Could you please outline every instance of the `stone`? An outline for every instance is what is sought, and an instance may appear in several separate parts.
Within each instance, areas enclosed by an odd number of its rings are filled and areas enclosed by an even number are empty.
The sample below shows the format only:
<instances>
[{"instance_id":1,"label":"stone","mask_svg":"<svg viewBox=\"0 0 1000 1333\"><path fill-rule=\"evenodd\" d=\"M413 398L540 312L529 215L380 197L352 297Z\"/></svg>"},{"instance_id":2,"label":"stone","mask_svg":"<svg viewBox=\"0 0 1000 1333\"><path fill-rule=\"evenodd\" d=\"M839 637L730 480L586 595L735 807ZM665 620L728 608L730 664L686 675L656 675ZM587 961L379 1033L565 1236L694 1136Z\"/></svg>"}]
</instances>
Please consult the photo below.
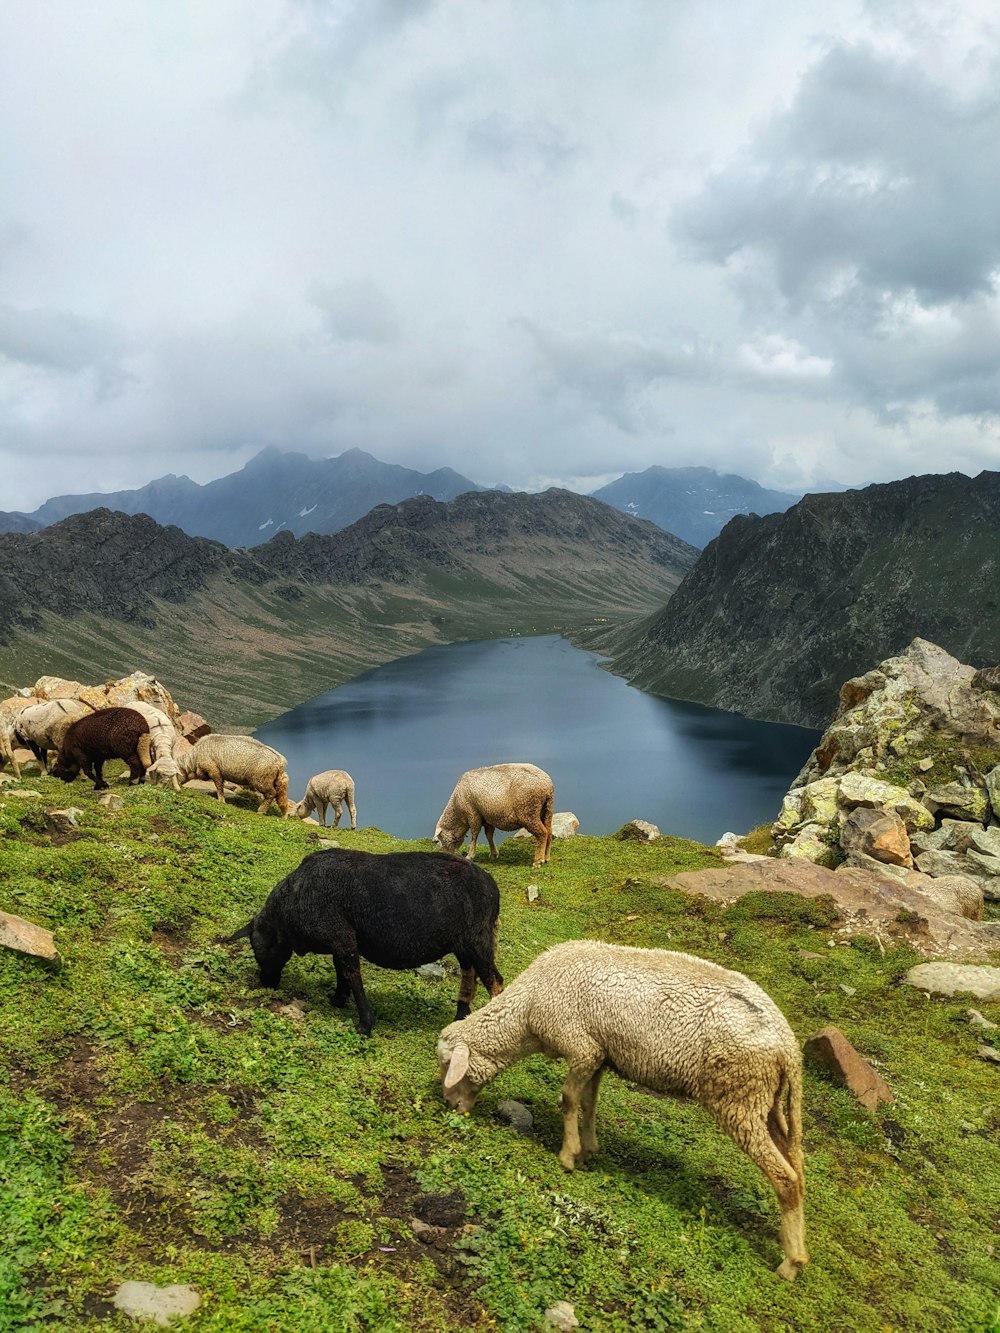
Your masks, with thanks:
<instances>
[{"instance_id":1,"label":"stone","mask_svg":"<svg viewBox=\"0 0 1000 1333\"><path fill-rule=\"evenodd\" d=\"M715 846L724 850L738 848L740 844L740 836L732 832L726 832L716 841Z\"/></svg>"},{"instance_id":2,"label":"stone","mask_svg":"<svg viewBox=\"0 0 1000 1333\"><path fill-rule=\"evenodd\" d=\"M984 781L993 816L996 820L1000 821L1000 764L998 764L985 775Z\"/></svg>"},{"instance_id":3,"label":"stone","mask_svg":"<svg viewBox=\"0 0 1000 1333\"><path fill-rule=\"evenodd\" d=\"M84 813L81 809L73 807L62 809L49 809L45 811L43 816L47 831L51 834L65 835L74 831L77 827L79 819Z\"/></svg>"},{"instance_id":4,"label":"stone","mask_svg":"<svg viewBox=\"0 0 1000 1333\"><path fill-rule=\"evenodd\" d=\"M906 973L904 979L906 983L931 993L952 997L960 993L969 993L980 999L989 1001L1000 999L1000 967L942 962L929 962L916 965Z\"/></svg>"},{"instance_id":5,"label":"stone","mask_svg":"<svg viewBox=\"0 0 1000 1333\"><path fill-rule=\"evenodd\" d=\"M508 1121L513 1128L521 1135L527 1135L531 1133L533 1128L533 1117L531 1111L522 1103L515 1100L507 1099L498 1103L497 1108L498 1114Z\"/></svg>"},{"instance_id":6,"label":"stone","mask_svg":"<svg viewBox=\"0 0 1000 1333\"><path fill-rule=\"evenodd\" d=\"M812 823L831 824L836 818L837 814L840 779L835 777L827 777L811 783L802 789L801 813L803 823Z\"/></svg>"},{"instance_id":7,"label":"stone","mask_svg":"<svg viewBox=\"0 0 1000 1333\"><path fill-rule=\"evenodd\" d=\"M976 1053L979 1058L1000 1065L1000 1050L993 1046L983 1043L978 1046Z\"/></svg>"},{"instance_id":8,"label":"stone","mask_svg":"<svg viewBox=\"0 0 1000 1333\"><path fill-rule=\"evenodd\" d=\"M0 773L0 788L5 788L14 785L20 780L12 775L12 774Z\"/></svg>"},{"instance_id":9,"label":"stone","mask_svg":"<svg viewBox=\"0 0 1000 1333\"><path fill-rule=\"evenodd\" d=\"M776 840L781 839L783 835L789 833L803 822L802 818L803 788L799 787L789 790L783 799L781 810L775 822L772 826L772 835Z\"/></svg>"},{"instance_id":10,"label":"stone","mask_svg":"<svg viewBox=\"0 0 1000 1333\"><path fill-rule=\"evenodd\" d=\"M932 877L915 870L906 875L903 881L946 910L970 920L982 921L984 917L984 893L976 881L965 875L951 875Z\"/></svg>"},{"instance_id":11,"label":"stone","mask_svg":"<svg viewBox=\"0 0 1000 1333\"><path fill-rule=\"evenodd\" d=\"M436 962L432 962L420 966L416 970L416 974L426 979L438 981L445 979L447 975L447 969L443 964Z\"/></svg>"},{"instance_id":12,"label":"stone","mask_svg":"<svg viewBox=\"0 0 1000 1333\"><path fill-rule=\"evenodd\" d=\"M294 1000L288 1003L278 1006L275 1012L296 1022L300 1022L304 1019L306 1011L304 1002L300 1000Z\"/></svg>"},{"instance_id":13,"label":"stone","mask_svg":"<svg viewBox=\"0 0 1000 1333\"><path fill-rule=\"evenodd\" d=\"M635 841L643 843L652 843L660 839L660 831L656 825L641 819L635 819L624 825L615 835L618 840L627 841Z\"/></svg>"},{"instance_id":14,"label":"stone","mask_svg":"<svg viewBox=\"0 0 1000 1333\"><path fill-rule=\"evenodd\" d=\"M122 811L124 807L124 802L121 796L116 793L104 792L98 798L98 804L109 814L116 814Z\"/></svg>"},{"instance_id":15,"label":"stone","mask_svg":"<svg viewBox=\"0 0 1000 1333\"><path fill-rule=\"evenodd\" d=\"M981 828L976 825L972 825L969 837L969 847L973 848L982 854L1000 859L1000 825L991 825L986 828Z\"/></svg>"},{"instance_id":16,"label":"stone","mask_svg":"<svg viewBox=\"0 0 1000 1333\"><path fill-rule=\"evenodd\" d=\"M800 859L831 868L837 859L837 852L829 836L831 826L810 822L797 831L793 840L785 843L779 848L778 857L785 859Z\"/></svg>"},{"instance_id":17,"label":"stone","mask_svg":"<svg viewBox=\"0 0 1000 1333\"><path fill-rule=\"evenodd\" d=\"M552 828L552 838L566 838L575 836L579 828L579 819L571 812L558 812L553 815Z\"/></svg>"},{"instance_id":18,"label":"stone","mask_svg":"<svg viewBox=\"0 0 1000 1333\"><path fill-rule=\"evenodd\" d=\"M940 827L934 830L916 832L910 836L911 849L916 853L935 850L965 852L972 844L973 834L983 831L977 823L946 818L941 821Z\"/></svg>"},{"instance_id":19,"label":"stone","mask_svg":"<svg viewBox=\"0 0 1000 1333\"><path fill-rule=\"evenodd\" d=\"M927 772L934 767L934 759L929 756L923 756L917 763L917 768L923 772Z\"/></svg>"},{"instance_id":20,"label":"stone","mask_svg":"<svg viewBox=\"0 0 1000 1333\"><path fill-rule=\"evenodd\" d=\"M565 1333L580 1326L573 1305L565 1301L557 1301L544 1311L544 1320L549 1324Z\"/></svg>"},{"instance_id":21,"label":"stone","mask_svg":"<svg viewBox=\"0 0 1000 1333\"><path fill-rule=\"evenodd\" d=\"M317 842L318 847L322 849L336 849L340 847L339 841L332 839L319 838Z\"/></svg>"},{"instance_id":22,"label":"stone","mask_svg":"<svg viewBox=\"0 0 1000 1333\"><path fill-rule=\"evenodd\" d=\"M526 886L525 894L527 902L532 903L538 901L540 897L540 889L538 885L530 884Z\"/></svg>"},{"instance_id":23,"label":"stone","mask_svg":"<svg viewBox=\"0 0 1000 1333\"><path fill-rule=\"evenodd\" d=\"M4 796L8 798L22 799L41 798L41 793L33 789L19 789L15 790L11 789L5 791Z\"/></svg>"},{"instance_id":24,"label":"stone","mask_svg":"<svg viewBox=\"0 0 1000 1333\"><path fill-rule=\"evenodd\" d=\"M845 853L858 852L880 862L911 868L913 863L908 836L902 818L893 810L877 810L866 807L857 807L847 814L841 826L840 835L841 846Z\"/></svg>"},{"instance_id":25,"label":"stone","mask_svg":"<svg viewBox=\"0 0 1000 1333\"><path fill-rule=\"evenodd\" d=\"M905 789L865 775L854 770L844 774L840 781L838 803L849 810L860 806L874 809L893 810L902 820L908 834L918 830L931 830L934 826L934 817L928 809Z\"/></svg>"},{"instance_id":26,"label":"stone","mask_svg":"<svg viewBox=\"0 0 1000 1333\"><path fill-rule=\"evenodd\" d=\"M957 852L932 850L920 853L916 859L916 867L925 874L932 876L961 875L967 869L965 858Z\"/></svg>"},{"instance_id":27,"label":"stone","mask_svg":"<svg viewBox=\"0 0 1000 1333\"><path fill-rule=\"evenodd\" d=\"M411 1231L417 1239L423 1243L438 1246L443 1242L447 1242L448 1238L447 1228L428 1223L419 1218L413 1217L410 1222Z\"/></svg>"},{"instance_id":28,"label":"stone","mask_svg":"<svg viewBox=\"0 0 1000 1333\"><path fill-rule=\"evenodd\" d=\"M956 781L929 790L924 799L927 806L932 812L943 813L959 819L972 820L983 824L989 815L989 801L986 793L982 788L975 786L966 786Z\"/></svg>"},{"instance_id":29,"label":"stone","mask_svg":"<svg viewBox=\"0 0 1000 1333\"><path fill-rule=\"evenodd\" d=\"M54 937L52 932L18 916L0 911L0 946L41 958L46 961L57 964L62 960L54 944Z\"/></svg>"},{"instance_id":30,"label":"stone","mask_svg":"<svg viewBox=\"0 0 1000 1333\"><path fill-rule=\"evenodd\" d=\"M116 1308L135 1318L152 1319L158 1326L167 1326L176 1318L192 1314L201 1305L201 1297L192 1286L175 1284L162 1287L146 1282L128 1281L121 1284L115 1293L113 1303Z\"/></svg>"},{"instance_id":31,"label":"stone","mask_svg":"<svg viewBox=\"0 0 1000 1333\"><path fill-rule=\"evenodd\" d=\"M886 1082L856 1050L842 1032L831 1024L805 1041L804 1054L827 1071L834 1081L846 1087L867 1110L874 1112L881 1103L894 1101L894 1094Z\"/></svg>"},{"instance_id":32,"label":"stone","mask_svg":"<svg viewBox=\"0 0 1000 1333\"><path fill-rule=\"evenodd\" d=\"M191 744L202 737L211 733L211 727L203 717L191 711L184 711L176 720L176 724L181 736Z\"/></svg>"},{"instance_id":33,"label":"stone","mask_svg":"<svg viewBox=\"0 0 1000 1333\"><path fill-rule=\"evenodd\" d=\"M965 1012L971 1026L975 1029L982 1032L997 1030L1000 1025L985 1018L978 1010L970 1008Z\"/></svg>"}]
</instances>

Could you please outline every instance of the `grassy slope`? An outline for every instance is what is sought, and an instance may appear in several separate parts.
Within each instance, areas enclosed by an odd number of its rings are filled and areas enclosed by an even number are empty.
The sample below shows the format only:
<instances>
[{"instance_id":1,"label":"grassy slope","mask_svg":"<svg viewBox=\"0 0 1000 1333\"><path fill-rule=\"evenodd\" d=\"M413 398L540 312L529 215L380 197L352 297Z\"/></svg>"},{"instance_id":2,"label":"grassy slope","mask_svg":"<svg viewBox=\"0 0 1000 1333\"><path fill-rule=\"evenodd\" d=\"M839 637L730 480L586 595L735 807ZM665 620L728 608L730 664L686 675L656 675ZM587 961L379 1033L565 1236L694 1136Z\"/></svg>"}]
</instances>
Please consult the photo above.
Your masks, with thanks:
<instances>
[{"instance_id":1,"label":"grassy slope","mask_svg":"<svg viewBox=\"0 0 1000 1333\"><path fill-rule=\"evenodd\" d=\"M996 1069L978 1060L962 1002L931 1001L895 981L913 958L860 941L831 949L824 905L783 897L720 908L655 887L650 878L715 862L715 851L672 839L650 848L585 837L556 844L552 866L532 873L530 842L506 842L495 872L503 894L500 965L510 979L550 942L583 935L692 951L747 971L778 1000L801 1038L832 1021L878 1062L898 1097L876 1117L810 1070L806 1077L807 1215L813 1264L789 1287L771 1273L779 1259L776 1204L762 1177L698 1108L606 1080L598 1119L603 1148L593 1167L567 1177L558 1166L560 1068L539 1056L512 1068L487 1089L469 1119L445 1111L434 1075L434 1036L453 1015L455 984L366 968L367 988L381 1020L371 1041L356 1036L351 1013L329 1007L329 960L293 959L279 997L257 990L249 949L213 945L213 937L242 923L311 846L310 829L187 793L123 789L124 813L106 816L86 786L29 780L52 804L81 806L81 837L57 847L43 830L43 803L0 797L3 906L55 929L65 966L55 974L34 960L0 950L0 1329L118 1326L106 1301L122 1279L195 1283L204 1298L191 1330L536 1329L548 1303L569 1299L585 1329L945 1330L995 1327L999 1299L993 1228L1000 1189ZM519 1139L496 1115L498 1101L522 1099L535 1113L535 1136ZM408 1224L414 1214L452 1224L443 1250L415 1242ZM412 846L369 830L337 834L343 844L375 850ZM293 996L306 1001L304 1019L277 1012ZM526 883L541 884L541 903L525 903Z\"/></svg>"}]
</instances>

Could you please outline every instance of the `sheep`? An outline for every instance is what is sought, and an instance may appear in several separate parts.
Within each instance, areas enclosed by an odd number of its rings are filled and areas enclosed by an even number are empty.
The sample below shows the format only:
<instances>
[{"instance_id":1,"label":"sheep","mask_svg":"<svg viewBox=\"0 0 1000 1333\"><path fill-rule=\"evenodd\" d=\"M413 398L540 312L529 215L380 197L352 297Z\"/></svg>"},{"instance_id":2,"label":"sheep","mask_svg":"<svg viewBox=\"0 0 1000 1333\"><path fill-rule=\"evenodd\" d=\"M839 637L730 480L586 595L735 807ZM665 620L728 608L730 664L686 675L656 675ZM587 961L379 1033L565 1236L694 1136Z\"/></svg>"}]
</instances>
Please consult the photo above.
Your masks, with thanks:
<instances>
[{"instance_id":1,"label":"sheep","mask_svg":"<svg viewBox=\"0 0 1000 1333\"><path fill-rule=\"evenodd\" d=\"M81 770L93 781L95 790L107 789L109 784L103 778L102 768L105 761L114 758L123 759L129 766L129 784L145 781L145 771L151 761L149 725L141 714L129 707L112 707L96 711L72 723L65 731L57 760L51 771L53 776L68 782L73 782Z\"/></svg>"},{"instance_id":2,"label":"sheep","mask_svg":"<svg viewBox=\"0 0 1000 1333\"><path fill-rule=\"evenodd\" d=\"M180 789L179 769L174 754L174 748L179 738L179 733L167 714L158 708L145 702L137 701L129 706L144 717L149 725L152 762L146 773L147 781L172 786L175 791Z\"/></svg>"},{"instance_id":3,"label":"sheep","mask_svg":"<svg viewBox=\"0 0 1000 1333\"><path fill-rule=\"evenodd\" d=\"M49 771L48 752L60 750L65 733L71 724L95 711L91 705L75 699L56 699L33 704L21 710L14 721L14 738L16 743L26 746L33 753L45 772Z\"/></svg>"},{"instance_id":4,"label":"sheep","mask_svg":"<svg viewBox=\"0 0 1000 1333\"><path fill-rule=\"evenodd\" d=\"M211 734L201 738L177 760L179 781L183 783L193 778L203 778L214 782L218 801L224 802L224 781L228 780L257 791L261 798L257 813L265 813L274 801L286 819L293 809L288 800L288 779L285 771L286 759L278 752L251 737L241 735Z\"/></svg>"},{"instance_id":5,"label":"sheep","mask_svg":"<svg viewBox=\"0 0 1000 1333\"><path fill-rule=\"evenodd\" d=\"M313 814L317 814L322 825L326 827L327 806L332 804L334 815L332 828L338 827L342 812L342 802L346 802L350 817L350 826L353 831L357 827L354 780L344 770L328 770L309 778L304 798L294 807L294 813L302 820Z\"/></svg>"},{"instance_id":6,"label":"sheep","mask_svg":"<svg viewBox=\"0 0 1000 1333\"><path fill-rule=\"evenodd\" d=\"M15 725L14 718L0 710L0 769L4 763L9 763L16 779L20 780L20 769L14 752L16 744L15 737Z\"/></svg>"},{"instance_id":7,"label":"sheep","mask_svg":"<svg viewBox=\"0 0 1000 1333\"><path fill-rule=\"evenodd\" d=\"M550 859L554 802L554 789L551 777L535 765L527 763L505 763L466 771L459 779L435 829L434 842L447 852L454 852L470 832L469 857L473 859L480 829L484 830L492 859L498 856L493 836L495 830L513 831L524 827L535 839L534 869Z\"/></svg>"},{"instance_id":8,"label":"sheep","mask_svg":"<svg viewBox=\"0 0 1000 1333\"><path fill-rule=\"evenodd\" d=\"M331 849L311 854L272 890L260 912L223 944L249 936L263 985L277 988L285 965L293 953L332 954L337 980L331 1003L342 1008L352 994L357 1008L359 1032L370 1035L376 1017L363 988L359 959L397 970L413 968L454 952L461 969L456 1018L469 1014L478 976L491 997L501 992L504 981L495 964L500 899L496 883L488 873L465 860L441 853L407 852L378 855L355 850Z\"/></svg>"},{"instance_id":9,"label":"sheep","mask_svg":"<svg viewBox=\"0 0 1000 1333\"><path fill-rule=\"evenodd\" d=\"M777 1273L790 1281L807 1261L803 1212L804 1178L801 1132L802 1059L798 1043L782 1013L764 991L745 976L688 954L578 940L555 945L535 959L504 992L462 1023L444 1028L436 1048L446 1104L468 1114L481 1088L512 1063L539 1051L569 1064L562 1094L564 1133L559 1161L568 1172L598 1151L594 1123L600 1079L607 1068L650 1090L686 1095L699 1103L764 1173L776 1193L781 1211L781 1241L785 1257Z\"/></svg>"}]
</instances>

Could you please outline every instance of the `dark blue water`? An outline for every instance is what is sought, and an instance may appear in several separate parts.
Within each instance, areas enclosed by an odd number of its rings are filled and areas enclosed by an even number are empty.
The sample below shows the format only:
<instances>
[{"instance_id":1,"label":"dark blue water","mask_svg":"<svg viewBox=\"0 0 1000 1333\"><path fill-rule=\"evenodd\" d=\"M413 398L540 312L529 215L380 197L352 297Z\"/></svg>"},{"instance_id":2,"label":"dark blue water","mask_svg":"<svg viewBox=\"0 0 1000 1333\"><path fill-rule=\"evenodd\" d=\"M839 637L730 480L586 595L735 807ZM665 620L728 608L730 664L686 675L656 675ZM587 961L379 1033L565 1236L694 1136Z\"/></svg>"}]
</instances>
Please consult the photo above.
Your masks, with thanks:
<instances>
[{"instance_id":1,"label":"dark blue water","mask_svg":"<svg viewBox=\"0 0 1000 1333\"><path fill-rule=\"evenodd\" d=\"M557 810L576 813L582 833L610 833L634 817L656 822L661 831L713 843L725 830L744 832L776 817L785 791L819 738L816 732L797 727L753 721L715 709L645 694L599 667L599 656L575 648L558 636L483 641L432 648L371 671L301 705L260 728L255 735L287 756L291 797L300 798L310 775L331 768L345 768L356 781L359 825L374 825L399 837L429 837L459 775L468 768L508 761L528 761L543 767L554 779Z\"/></svg>"}]
</instances>

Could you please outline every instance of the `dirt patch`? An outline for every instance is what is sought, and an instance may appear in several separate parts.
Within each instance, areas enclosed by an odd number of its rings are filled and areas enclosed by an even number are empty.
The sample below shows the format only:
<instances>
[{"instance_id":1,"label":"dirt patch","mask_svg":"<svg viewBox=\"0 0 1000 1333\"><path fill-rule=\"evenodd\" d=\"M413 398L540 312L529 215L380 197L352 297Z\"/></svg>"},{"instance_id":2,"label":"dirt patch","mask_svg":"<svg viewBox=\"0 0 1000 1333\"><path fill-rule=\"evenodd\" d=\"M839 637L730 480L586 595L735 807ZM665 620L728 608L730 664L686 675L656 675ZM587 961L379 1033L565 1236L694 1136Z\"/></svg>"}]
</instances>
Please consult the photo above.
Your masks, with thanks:
<instances>
[{"instance_id":1,"label":"dirt patch","mask_svg":"<svg viewBox=\"0 0 1000 1333\"><path fill-rule=\"evenodd\" d=\"M337 1228L346 1216L343 1207L331 1201L307 1200L298 1195L288 1193L278 1201L279 1217L278 1225L272 1234L260 1240L259 1245L275 1254L293 1254L297 1260L315 1267L321 1263L334 1261Z\"/></svg>"}]
</instances>

